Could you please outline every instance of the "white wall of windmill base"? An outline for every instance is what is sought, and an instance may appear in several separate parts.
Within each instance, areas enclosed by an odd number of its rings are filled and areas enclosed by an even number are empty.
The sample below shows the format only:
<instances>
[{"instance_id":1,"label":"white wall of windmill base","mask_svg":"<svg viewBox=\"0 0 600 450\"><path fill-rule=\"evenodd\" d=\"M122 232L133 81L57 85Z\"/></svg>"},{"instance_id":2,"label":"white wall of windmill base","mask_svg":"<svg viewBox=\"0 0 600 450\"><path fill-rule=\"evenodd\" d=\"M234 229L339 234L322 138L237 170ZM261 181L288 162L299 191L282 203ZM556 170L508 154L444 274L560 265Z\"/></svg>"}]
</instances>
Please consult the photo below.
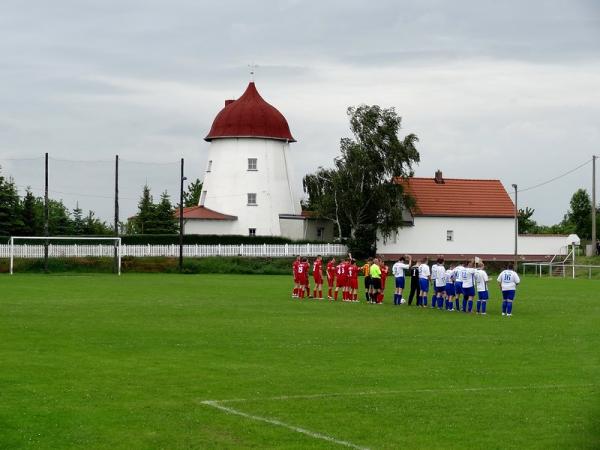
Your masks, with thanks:
<instances>
[{"instance_id":1,"label":"white wall of windmill base","mask_svg":"<svg viewBox=\"0 0 600 450\"><path fill-rule=\"evenodd\" d=\"M205 172L203 190L207 192L203 206L225 214L237 216L237 220L227 225L212 225L225 230L222 234L234 234L247 235L249 228L255 228L257 235L280 236L281 232L279 214L300 214L300 204L294 193L293 182L291 175L290 147L287 142L271 139L249 138L224 138L213 140L209 146L208 161L210 171ZM257 170L248 170L248 158L257 158ZM256 206L248 205L248 193L256 193Z\"/></svg>"}]
</instances>

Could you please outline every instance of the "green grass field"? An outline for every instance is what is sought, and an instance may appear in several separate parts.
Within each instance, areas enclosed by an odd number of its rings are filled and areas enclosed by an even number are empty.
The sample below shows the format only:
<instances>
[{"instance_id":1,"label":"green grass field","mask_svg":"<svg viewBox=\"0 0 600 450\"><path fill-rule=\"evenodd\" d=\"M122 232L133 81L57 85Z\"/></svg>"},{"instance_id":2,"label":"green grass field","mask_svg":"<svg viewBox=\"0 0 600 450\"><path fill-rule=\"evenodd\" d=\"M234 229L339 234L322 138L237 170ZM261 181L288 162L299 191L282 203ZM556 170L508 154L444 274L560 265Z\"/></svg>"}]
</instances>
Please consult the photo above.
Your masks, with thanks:
<instances>
[{"instance_id":1,"label":"green grass field","mask_svg":"<svg viewBox=\"0 0 600 450\"><path fill-rule=\"evenodd\" d=\"M499 291L493 287L487 317L390 305L391 291L384 306L291 300L289 276L181 275L67 276L17 275L0 277L0 448L170 449L207 448L472 448L559 449L600 448L600 281L524 278L511 319L500 317Z\"/></svg>"}]
</instances>

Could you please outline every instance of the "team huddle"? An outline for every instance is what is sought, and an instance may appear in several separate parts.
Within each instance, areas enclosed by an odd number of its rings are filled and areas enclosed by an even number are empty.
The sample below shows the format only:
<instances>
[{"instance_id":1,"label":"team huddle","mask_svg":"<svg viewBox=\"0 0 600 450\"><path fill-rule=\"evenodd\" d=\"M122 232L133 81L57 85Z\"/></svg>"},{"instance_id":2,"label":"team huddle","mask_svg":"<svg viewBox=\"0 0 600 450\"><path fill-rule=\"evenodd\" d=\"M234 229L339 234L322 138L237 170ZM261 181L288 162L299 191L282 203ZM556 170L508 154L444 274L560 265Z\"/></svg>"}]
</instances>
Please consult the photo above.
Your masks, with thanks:
<instances>
[{"instance_id":1,"label":"team huddle","mask_svg":"<svg viewBox=\"0 0 600 450\"><path fill-rule=\"evenodd\" d=\"M413 268L418 269L417 307L428 307L428 296L431 285L433 291L430 307L442 310L472 313L476 298L476 313L486 315L489 297L488 284L489 278L483 262L478 258L463 263L451 264L446 268L442 256L430 267L427 257L421 258L414 266L411 256L402 256L392 267L392 273L395 279L394 305L401 305L407 303L402 294L405 288L405 271ZM340 290L344 302L358 302L358 277L360 271L364 276L365 296L367 303L382 304L389 268L381 258L369 258L365 264L359 268L350 254L338 263L334 257L326 265L328 300L338 300ZM517 286L521 281L512 264L508 264L506 269L501 272L497 280L503 296L502 315L510 317ZM293 264L294 286L292 297L301 299L307 297L311 297L309 279L310 266L306 257L298 256ZM319 255L314 261L312 267L314 286L312 298L323 300L323 260Z\"/></svg>"}]
</instances>

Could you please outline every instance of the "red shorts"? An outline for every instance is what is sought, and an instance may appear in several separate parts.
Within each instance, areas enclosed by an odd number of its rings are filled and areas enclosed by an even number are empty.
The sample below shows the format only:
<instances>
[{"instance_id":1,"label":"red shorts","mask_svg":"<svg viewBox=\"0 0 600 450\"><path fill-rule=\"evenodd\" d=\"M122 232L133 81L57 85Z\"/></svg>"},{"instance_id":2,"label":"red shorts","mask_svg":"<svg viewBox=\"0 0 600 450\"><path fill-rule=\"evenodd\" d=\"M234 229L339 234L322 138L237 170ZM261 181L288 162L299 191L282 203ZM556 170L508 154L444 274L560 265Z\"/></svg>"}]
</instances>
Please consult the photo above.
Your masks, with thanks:
<instances>
[{"instance_id":1,"label":"red shorts","mask_svg":"<svg viewBox=\"0 0 600 450\"><path fill-rule=\"evenodd\" d=\"M299 274L297 283L300 285L308 285L308 277L305 275L300 275Z\"/></svg>"},{"instance_id":2,"label":"red shorts","mask_svg":"<svg viewBox=\"0 0 600 450\"><path fill-rule=\"evenodd\" d=\"M315 284L319 285L323 284L323 279L321 275L317 274L313 276Z\"/></svg>"},{"instance_id":3,"label":"red shorts","mask_svg":"<svg viewBox=\"0 0 600 450\"><path fill-rule=\"evenodd\" d=\"M348 284L347 283L346 277L338 277L336 280L336 287L344 287Z\"/></svg>"},{"instance_id":4,"label":"red shorts","mask_svg":"<svg viewBox=\"0 0 600 450\"><path fill-rule=\"evenodd\" d=\"M296 284L300 284L299 278L298 274L294 274L294 283Z\"/></svg>"},{"instance_id":5,"label":"red shorts","mask_svg":"<svg viewBox=\"0 0 600 450\"><path fill-rule=\"evenodd\" d=\"M334 284L335 277L333 276L329 276L328 275L327 280L329 286L333 286Z\"/></svg>"},{"instance_id":6,"label":"red shorts","mask_svg":"<svg viewBox=\"0 0 600 450\"><path fill-rule=\"evenodd\" d=\"M358 289L358 279L354 278L353 278L349 280L349 287L354 290L357 289Z\"/></svg>"}]
</instances>

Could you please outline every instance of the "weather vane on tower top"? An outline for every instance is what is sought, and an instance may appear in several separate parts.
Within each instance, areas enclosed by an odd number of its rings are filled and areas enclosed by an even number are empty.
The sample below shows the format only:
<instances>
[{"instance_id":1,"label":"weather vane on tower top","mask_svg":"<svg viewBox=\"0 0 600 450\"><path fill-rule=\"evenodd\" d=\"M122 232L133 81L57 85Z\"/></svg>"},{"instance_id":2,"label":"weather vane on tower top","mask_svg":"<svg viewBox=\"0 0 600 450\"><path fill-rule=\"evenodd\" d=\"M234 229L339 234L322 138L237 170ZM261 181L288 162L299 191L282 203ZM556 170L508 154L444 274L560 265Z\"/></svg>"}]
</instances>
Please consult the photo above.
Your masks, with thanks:
<instances>
[{"instance_id":1,"label":"weather vane on tower top","mask_svg":"<svg viewBox=\"0 0 600 450\"><path fill-rule=\"evenodd\" d=\"M248 65L248 66L250 70L250 81L253 82L255 81L255 69L259 67L257 64L253 63L251 64Z\"/></svg>"}]
</instances>

